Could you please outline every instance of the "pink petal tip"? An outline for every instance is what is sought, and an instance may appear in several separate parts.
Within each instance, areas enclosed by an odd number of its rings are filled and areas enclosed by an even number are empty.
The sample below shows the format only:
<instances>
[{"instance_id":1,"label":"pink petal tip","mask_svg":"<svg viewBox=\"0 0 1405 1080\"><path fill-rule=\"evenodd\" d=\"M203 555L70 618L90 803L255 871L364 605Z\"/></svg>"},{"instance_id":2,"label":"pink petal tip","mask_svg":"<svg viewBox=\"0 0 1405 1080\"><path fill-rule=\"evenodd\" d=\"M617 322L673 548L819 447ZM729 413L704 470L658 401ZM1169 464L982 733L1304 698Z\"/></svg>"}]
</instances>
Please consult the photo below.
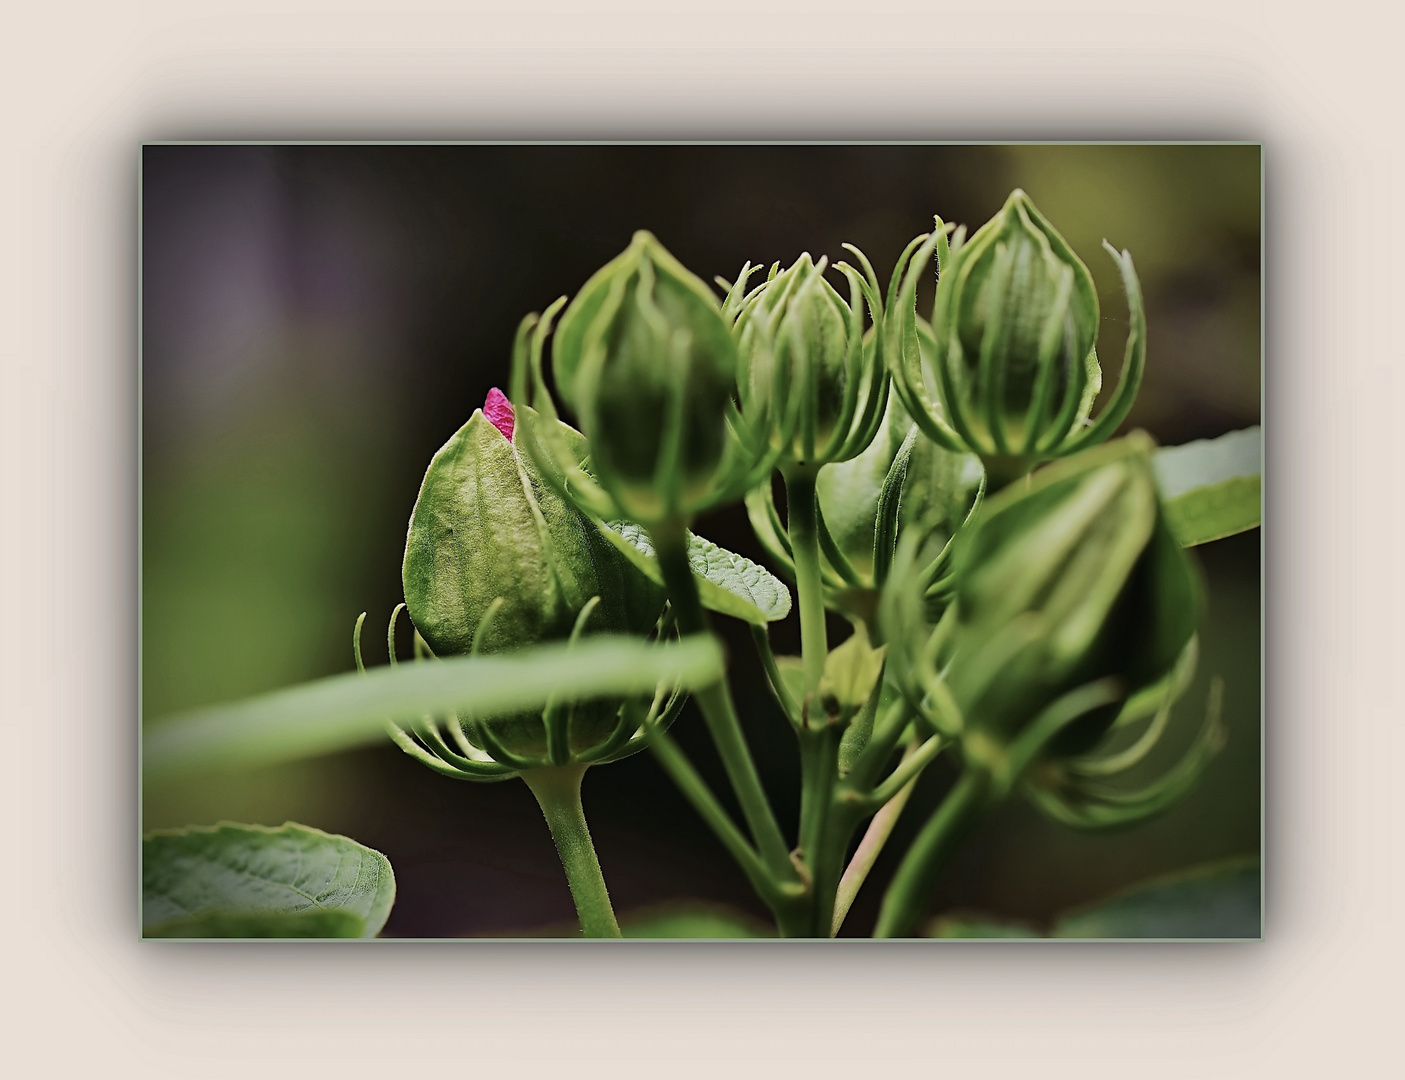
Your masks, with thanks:
<instances>
[{"instance_id":1,"label":"pink petal tip","mask_svg":"<svg viewBox=\"0 0 1405 1080\"><path fill-rule=\"evenodd\" d=\"M483 408L484 415L508 440L512 440L515 422L513 407L507 398L497 387L489 389Z\"/></svg>"}]
</instances>

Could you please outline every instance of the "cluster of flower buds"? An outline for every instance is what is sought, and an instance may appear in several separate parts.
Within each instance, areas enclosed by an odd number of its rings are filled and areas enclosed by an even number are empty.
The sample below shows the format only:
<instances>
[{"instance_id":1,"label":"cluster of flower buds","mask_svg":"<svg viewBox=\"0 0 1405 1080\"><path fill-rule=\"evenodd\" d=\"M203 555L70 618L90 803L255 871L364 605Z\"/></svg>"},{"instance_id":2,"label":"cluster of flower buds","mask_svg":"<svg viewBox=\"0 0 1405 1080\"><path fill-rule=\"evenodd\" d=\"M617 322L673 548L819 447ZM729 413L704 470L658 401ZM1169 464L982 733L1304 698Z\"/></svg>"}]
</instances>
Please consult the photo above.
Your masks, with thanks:
<instances>
[{"instance_id":1,"label":"cluster of flower buds","mask_svg":"<svg viewBox=\"0 0 1405 1080\"><path fill-rule=\"evenodd\" d=\"M657 627L664 604L663 592L604 538L594 524L552 489L516 442L521 417L495 388L483 406L435 455L425 475L409 524L402 573L406 608L414 625L417 656L432 657L505 651L532 644L601 632L646 636ZM426 718L416 729L392 732L400 746L443 773L473 779L500 779L534 766L612 760L643 745L636 735L644 719L642 703L605 700L554 705L539 715ZM662 692L652 706L656 715L682 704ZM582 450L580 434L567 428L559 434ZM392 615L390 641L393 663L395 619Z\"/></svg>"},{"instance_id":2,"label":"cluster of flower buds","mask_svg":"<svg viewBox=\"0 0 1405 1080\"><path fill-rule=\"evenodd\" d=\"M1119 824L1163 808L1188 787L1218 744L1219 728L1212 721L1183 765L1140 792L1108 788L1103 779L1139 761L1165 728L1165 711L1188 677L1201 603L1197 574L1164 522L1150 465L1151 440L1138 433L1036 472L1029 482L992 497L954 545L955 598L934 626L920 592L912 587L912 544L905 544L883 599L882 616L890 646L890 672L926 722L943 735L960 741L966 761L989 770L1002 789L1020 782L1040 806L1075 825ZM1155 717L1141 741L1124 748L1110 734L1150 715Z\"/></svg>"},{"instance_id":3,"label":"cluster of flower buds","mask_svg":"<svg viewBox=\"0 0 1405 1080\"><path fill-rule=\"evenodd\" d=\"M892 321L888 353L897 393L927 435L948 449L979 454L995 490L1042 462L1070 455L1107 439L1124 419L1136 395L1145 361L1145 320L1138 280L1128 253L1104 244L1118 265L1128 299L1130 331L1118 387L1096 420L1089 417L1103 380L1094 345L1100 321L1095 285L1085 265L1021 190L1014 191L998 214L963 244L960 231L949 245L940 219L932 239L909 267L903 287L902 319ZM932 250L938 258L939 278L930 325L912 311L916 279Z\"/></svg>"}]
</instances>

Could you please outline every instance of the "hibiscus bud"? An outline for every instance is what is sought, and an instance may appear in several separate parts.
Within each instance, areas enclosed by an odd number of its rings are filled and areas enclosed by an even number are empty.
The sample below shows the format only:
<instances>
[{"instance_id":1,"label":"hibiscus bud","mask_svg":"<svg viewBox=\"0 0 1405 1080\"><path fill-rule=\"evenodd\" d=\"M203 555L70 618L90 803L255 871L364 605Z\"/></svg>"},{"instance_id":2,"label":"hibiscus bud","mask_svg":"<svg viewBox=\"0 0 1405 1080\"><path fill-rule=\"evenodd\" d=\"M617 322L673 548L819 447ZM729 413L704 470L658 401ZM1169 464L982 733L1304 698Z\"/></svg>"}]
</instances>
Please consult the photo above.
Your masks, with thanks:
<instances>
[{"instance_id":1,"label":"hibiscus bud","mask_svg":"<svg viewBox=\"0 0 1405 1080\"><path fill-rule=\"evenodd\" d=\"M963 739L967 752L988 757L988 747L1009 747L1034 730L1039 753L1055 756L1084 753L1101 739L1128 698L1168 677L1196 632L1201 604L1199 582L1187 556L1166 527L1150 465L1151 440L1140 432L1042 469L1026 484L1012 486L986 502L952 542L955 594L938 619L922 598L922 579L910 557L915 544L906 542L884 590L882 616L895 681L935 727Z\"/></svg>"},{"instance_id":2,"label":"hibiscus bud","mask_svg":"<svg viewBox=\"0 0 1405 1080\"><path fill-rule=\"evenodd\" d=\"M911 345L895 368L901 396L930 436L949 448L980 455L994 491L1044 461L1067 456L1107 439L1126 416L1136 394L1145 361L1145 319L1139 284L1129 255L1104 244L1118 265L1128 298L1130 330L1119 385L1096 420L1090 414L1103 382L1094 345L1100 323L1096 287L1085 265L1021 190L1015 190L999 213L963 244L954 243L948 252L944 236L938 236L939 277L931 325L916 319L910 332ZM919 269L915 260L903 288L911 294Z\"/></svg>"},{"instance_id":3,"label":"hibiscus bud","mask_svg":"<svg viewBox=\"0 0 1405 1080\"><path fill-rule=\"evenodd\" d=\"M418 631L438 656L465 653L474 647L478 624L496 597L505 601L476 646L482 653L568 636L579 611L595 595L602 599L589 630L647 634L663 605L657 589L601 536L595 526L543 483L533 464L509 438L514 428L513 409L501 392L494 388L485 404L436 454L427 471L409 524L403 568L403 582L408 610Z\"/></svg>"},{"instance_id":4,"label":"hibiscus bud","mask_svg":"<svg viewBox=\"0 0 1405 1080\"><path fill-rule=\"evenodd\" d=\"M735 378L736 349L717 300L707 286L672 257L650 233L638 231L628 249L595 274L563 311L552 352L559 393L579 418L589 443L596 478L615 500L624 515L643 524L686 517L708 504L728 463L729 438L726 419Z\"/></svg>"},{"instance_id":5,"label":"hibiscus bud","mask_svg":"<svg viewBox=\"0 0 1405 1080\"><path fill-rule=\"evenodd\" d=\"M824 277L825 259L817 265L804 253L796 263L758 288L740 311L735 327L742 362L738 380L743 415L759 440L779 455L777 464L820 464L847 459L863 448L859 431L871 434L870 418L875 418L885 378L872 344L865 349L859 285L853 278L850 301L842 298Z\"/></svg>"},{"instance_id":6,"label":"hibiscus bud","mask_svg":"<svg viewBox=\"0 0 1405 1080\"><path fill-rule=\"evenodd\" d=\"M1011 488L987 503L970 528L957 537L954 559L957 584L949 649L951 690L970 723L1002 742L1013 737L1054 700L1081 686L1103 679L1116 689L1114 702L1064 729L1050 748L1059 753L1081 752L1102 736L1126 697L1170 672L1197 629L1201 589L1187 557L1166 527L1150 465L1151 440L1137 432L1125 439L1039 471L1027 487Z\"/></svg>"},{"instance_id":7,"label":"hibiscus bud","mask_svg":"<svg viewBox=\"0 0 1405 1080\"><path fill-rule=\"evenodd\" d=\"M663 607L662 592L601 536L595 525L552 491L510 438L515 429L513 408L496 388L481 409L437 452L424 478L408 529L402 576L407 608L417 631L437 656L500 651L570 635L577 617L593 596L601 598L584 631L648 634ZM572 737L588 742L613 730L617 703L597 702L578 709ZM523 717L501 725L500 738L520 753L540 751L545 738L540 717ZM499 597L497 609L485 619Z\"/></svg>"}]
</instances>

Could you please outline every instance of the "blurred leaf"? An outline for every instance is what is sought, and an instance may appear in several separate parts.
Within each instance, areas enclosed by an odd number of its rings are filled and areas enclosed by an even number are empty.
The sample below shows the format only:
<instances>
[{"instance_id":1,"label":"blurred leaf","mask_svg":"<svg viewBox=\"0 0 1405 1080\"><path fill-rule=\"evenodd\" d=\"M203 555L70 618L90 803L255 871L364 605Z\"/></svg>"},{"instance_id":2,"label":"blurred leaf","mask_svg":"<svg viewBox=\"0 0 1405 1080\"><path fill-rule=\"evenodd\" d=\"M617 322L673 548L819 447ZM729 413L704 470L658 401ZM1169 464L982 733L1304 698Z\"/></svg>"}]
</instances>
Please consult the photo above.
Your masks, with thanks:
<instances>
[{"instance_id":1,"label":"blurred leaf","mask_svg":"<svg viewBox=\"0 0 1405 1080\"><path fill-rule=\"evenodd\" d=\"M682 904L634 913L621 922L621 931L624 938L708 939L729 939L775 937L775 932L749 915L720 906Z\"/></svg>"},{"instance_id":2,"label":"blurred leaf","mask_svg":"<svg viewBox=\"0 0 1405 1080\"><path fill-rule=\"evenodd\" d=\"M1179 446L1162 448L1153 455L1153 468L1164 504L1167 521L1182 546L1192 546L1229 536L1261 525L1262 431L1256 426L1209 440L1200 440Z\"/></svg>"},{"instance_id":3,"label":"blurred leaf","mask_svg":"<svg viewBox=\"0 0 1405 1080\"><path fill-rule=\"evenodd\" d=\"M850 637L828 654L817 692L821 699L832 695L843 709L857 710L867 701L882 674L887 649L886 645L875 648L870 645L867 630L863 623L859 623Z\"/></svg>"},{"instance_id":4,"label":"blurred leaf","mask_svg":"<svg viewBox=\"0 0 1405 1080\"><path fill-rule=\"evenodd\" d=\"M709 609L756 625L784 619L791 610L791 597L786 586L763 567L704 538L690 532L688 536L688 557L698 582L700 601ZM628 521L599 526L605 536L654 582L663 584L662 573L654 556L654 549L646 530Z\"/></svg>"},{"instance_id":5,"label":"blurred leaf","mask_svg":"<svg viewBox=\"0 0 1405 1080\"><path fill-rule=\"evenodd\" d=\"M150 834L143 839L143 935L149 937L374 937L385 923L395 896L394 875L385 856L348 838L289 822L278 828L227 823Z\"/></svg>"},{"instance_id":6,"label":"blurred leaf","mask_svg":"<svg viewBox=\"0 0 1405 1080\"><path fill-rule=\"evenodd\" d=\"M202 767L250 766L338 751L385 738L385 720L409 721L424 715L470 710L487 713L507 713L543 707L557 693L579 699L652 693L658 684L678 681L686 690L713 682L724 674L721 646L711 638L696 637L665 645L602 636L575 643L552 643L489 656L459 657L330 677L236 703L194 711L155 725L143 736L143 759L146 778Z\"/></svg>"},{"instance_id":7,"label":"blurred leaf","mask_svg":"<svg viewBox=\"0 0 1405 1080\"><path fill-rule=\"evenodd\" d=\"M1261 875L1257 858L1209 866L1139 885L1105 902L1061 917L1055 924L1052 936L1067 938L1261 938Z\"/></svg>"},{"instance_id":8,"label":"blurred leaf","mask_svg":"<svg viewBox=\"0 0 1405 1080\"><path fill-rule=\"evenodd\" d=\"M776 657L777 669L784 686L796 703L803 702L806 696L805 677L802 658L798 656L781 655Z\"/></svg>"},{"instance_id":9,"label":"blurred leaf","mask_svg":"<svg viewBox=\"0 0 1405 1080\"><path fill-rule=\"evenodd\" d=\"M963 915L959 916L942 916L935 919L928 926L926 936L936 938L959 939L1004 939L1037 938L1043 936L1032 927L1022 923L1001 920L994 917L979 915Z\"/></svg>"}]
</instances>

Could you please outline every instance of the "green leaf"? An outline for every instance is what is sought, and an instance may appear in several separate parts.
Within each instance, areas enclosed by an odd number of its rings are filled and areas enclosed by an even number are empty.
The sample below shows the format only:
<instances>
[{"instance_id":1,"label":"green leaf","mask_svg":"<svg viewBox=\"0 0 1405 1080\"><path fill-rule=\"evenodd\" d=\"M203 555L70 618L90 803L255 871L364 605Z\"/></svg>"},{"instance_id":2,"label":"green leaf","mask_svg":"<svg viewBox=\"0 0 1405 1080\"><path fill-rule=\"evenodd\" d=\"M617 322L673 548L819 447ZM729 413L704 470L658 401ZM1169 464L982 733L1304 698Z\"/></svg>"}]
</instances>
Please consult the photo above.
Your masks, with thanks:
<instances>
[{"instance_id":1,"label":"green leaf","mask_svg":"<svg viewBox=\"0 0 1405 1080\"><path fill-rule=\"evenodd\" d=\"M190 712L152 726L143 738L143 760L146 779L195 768L261 765L347 749L384 739L386 720L411 721L425 715L467 711L502 714L544 707L554 695L565 694L578 700L652 693L658 684L678 682L684 690L712 683L724 675L722 648L711 637L695 637L661 645L603 635L574 643L552 643L489 656L457 657L330 677L235 703Z\"/></svg>"},{"instance_id":2,"label":"green leaf","mask_svg":"<svg viewBox=\"0 0 1405 1080\"><path fill-rule=\"evenodd\" d=\"M1105 902L1061 917L1054 926L1053 936L1064 938L1240 938L1257 939L1261 937L1260 901L1262 880L1257 858L1207 866L1137 886Z\"/></svg>"},{"instance_id":3,"label":"green leaf","mask_svg":"<svg viewBox=\"0 0 1405 1080\"><path fill-rule=\"evenodd\" d=\"M143 936L156 937L375 937L385 922L395 898L394 874L385 856L346 837L289 822L278 828L228 823L153 833L143 838Z\"/></svg>"},{"instance_id":4,"label":"green leaf","mask_svg":"<svg viewBox=\"0 0 1405 1080\"><path fill-rule=\"evenodd\" d=\"M1180 446L1162 448L1153 455L1153 469L1163 501L1167 522L1182 546L1192 546L1229 536L1261 525L1262 431L1256 426L1209 440L1200 440Z\"/></svg>"},{"instance_id":5,"label":"green leaf","mask_svg":"<svg viewBox=\"0 0 1405 1080\"><path fill-rule=\"evenodd\" d=\"M708 609L757 625L784 619L791 610L791 598L786 585L759 565L708 540L690 532L688 536L688 557L698 583L700 600ZM627 521L600 525L601 532L654 582L662 584L663 580L650 537L641 526Z\"/></svg>"}]
</instances>

